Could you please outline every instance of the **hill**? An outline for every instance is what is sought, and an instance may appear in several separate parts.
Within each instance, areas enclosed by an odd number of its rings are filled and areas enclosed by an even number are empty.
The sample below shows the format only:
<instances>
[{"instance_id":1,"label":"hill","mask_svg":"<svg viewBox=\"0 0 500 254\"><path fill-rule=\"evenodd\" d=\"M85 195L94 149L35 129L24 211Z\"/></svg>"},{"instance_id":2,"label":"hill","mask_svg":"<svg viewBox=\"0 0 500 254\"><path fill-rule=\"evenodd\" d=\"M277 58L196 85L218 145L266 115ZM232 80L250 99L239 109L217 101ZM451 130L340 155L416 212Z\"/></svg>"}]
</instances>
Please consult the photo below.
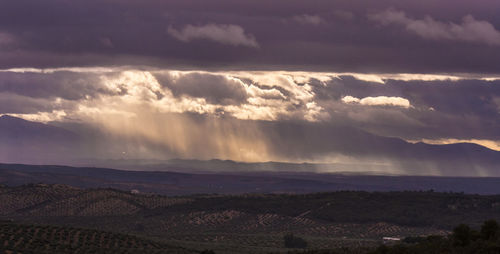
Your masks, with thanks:
<instances>
[{"instance_id":1,"label":"hill","mask_svg":"<svg viewBox=\"0 0 500 254\"><path fill-rule=\"evenodd\" d=\"M59 163L68 163L67 158L71 158L76 153L81 153L77 144L83 141L82 137L75 132L54 126L36 122L29 121L6 115L0 116L0 160L5 162L26 161L30 161L34 163L38 163L47 162L46 158L51 158L60 157Z\"/></svg>"},{"instance_id":2,"label":"hill","mask_svg":"<svg viewBox=\"0 0 500 254\"><path fill-rule=\"evenodd\" d=\"M500 194L500 178L494 177L446 177L424 176L393 176L350 174L336 174L293 172L286 171L282 172L242 171L236 172L180 173L175 171L187 171L185 167L177 166L165 168L172 171L142 171L119 170L106 168L77 167L42 165L0 164L0 184L12 186L34 183L59 184L64 184L82 188L113 188L126 191L137 190L144 193L154 193L172 195L184 195L202 193L234 194L253 193L302 193L325 192L344 190L367 191L376 191L433 190L443 192L461 192L473 194ZM219 164L232 162L215 162Z\"/></svg>"},{"instance_id":3,"label":"hill","mask_svg":"<svg viewBox=\"0 0 500 254\"><path fill-rule=\"evenodd\" d=\"M90 228L98 230L153 237L174 245L198 250L215 249L217 253L253 253L257 250L263 253L283 250L283 234L290 233L304 237L309 243L310 248L319 249L346 247L356 248L379 245L383 236L399 237L429 235L446 235L456 225L464 222L476 227L488 218L500 220L500 195L486 196L453 193L419 192L363 192L349 191L295 195L285 194L205 195L176 196L172 197L148 194L136 194L113 189L83 189L62 185L31 184L22 186L0 188L0 219L13 221L17 223L31 223Z\"/></svg>"},{"instance_id":4,"label":"hill","mask_svg":"<svg viewBox=\"0 0 500 254\"><path fill-rule=\"evenodd\" d=\"M186 249L165 244L130 235L87 229L57 226L39 225L17 224L5 222L0 222L0 253L16 254L20 253L53 254L85 253L104 254L133 254L137 253L152 254L170 253L175 254L181 254L198 253Z\"/></svg>"}]
</instances>

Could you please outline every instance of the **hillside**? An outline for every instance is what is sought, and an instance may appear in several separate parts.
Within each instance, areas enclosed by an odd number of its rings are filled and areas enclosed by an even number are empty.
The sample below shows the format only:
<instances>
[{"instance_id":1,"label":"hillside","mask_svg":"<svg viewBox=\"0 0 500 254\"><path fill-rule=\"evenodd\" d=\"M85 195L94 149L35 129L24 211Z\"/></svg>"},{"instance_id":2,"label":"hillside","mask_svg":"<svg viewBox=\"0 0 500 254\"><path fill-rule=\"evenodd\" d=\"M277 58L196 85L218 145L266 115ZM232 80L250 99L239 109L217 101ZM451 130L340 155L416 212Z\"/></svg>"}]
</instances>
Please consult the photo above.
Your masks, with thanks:
<instances>
[{"instance_id":1,"label":"hillside","mask_svg":"<svg viewBox=\"0 0 500 254\"><path fill-rule=\"evenodd\" d=\"M21 253L52 254L61 254L78 253L85 254L89 253L100 254L133 254L137 253L152 254L168 253L177 254L187 254L196 252L130 235L87 229L56 226L19 224L4 222L0 222L0 253L15 254Z\"/></svg>"},{"instance_id":2,"label":"hillside","mask_svg":"<svg viewBox=\"0 0 500 254\"><path fill-rule=\"evenodd\" d=\"M10 161L21 161L28 160L35 163L47 162L46 158L60 157L60 163L68 163L67 158L73 157L73 153L82 153L77 144L84 140L75 132L54 126L36 122L29 121L3 114L0 118L0 158L3 162Z\"/></svg>"},{"instance_id":3,"label":"hillside","mask_svg":"<svg viewBox=\"0 0 500 254\"><path fill-rule=\"evenodd\" d=\"M488 218L500 220L500 196L484 196L453 193L419 192L341 192L293 195L285 194L215 195L166 196L145 194L137 194L111 189L81 189L63 185L32 184L23 186L0 188L0 211L0 219L24 223L38 223L54 225L90 228L107 231L141 235L160 239L173 245L202 250L206 248L218 250L217 253L249 253L257 249L263 252L279 251L283 249L282 235L289 232L305 237L310 244L310 248L326 248L376 246L384 236L400 237L426 235L446 235L456 224L465 223L476 226Z\"/></svg>"},{"instance_id":4,"label":"hillside","mask_svg":"<svg viewBox=\"0 0 500 254\"><path fill-rule=\"evenodd\" d=\"M126 192L110 189L93 189L85 190L63 185L32 184L25 186L0 188L0 202L2 205L0 209L0 215L17 217L21 216L32 217L83 216L105 216L109 215L113 216L130 215L143 210L149 210L161 207L167 207L177 203L189 202L188 198L172 198L164 196L136 195Z\"/></svg>"},{"instance_id":5,"label":"hillside","mask_svg":"<svg viewBox=\"0 0 500 254\"><path fill-rule=\"evenodd\" d=\"M252 171L199 173L178 173L186 171L186 167L181 165L168 167L163 169L158 166L157 171L143 171L119 170L107 168L77 167L45 165L0 164L0 184L14 186L32 183L64 184L82 188L111 188L123 190L128 192L134 189L144 193L154 193L170 195L185 195L201 193L235 194L252 193L303 193L326 192L345 190L362 191L399 191L410 190L414 191L431 190L442 192L462 192L472 194L500 194L500 177L448 177L426 176L395 176L379 175L310 173L302 172L272 172ZM216 162L215 165L224 164L247 165L233 162ZM283 164L283 168L289 167Z\"/></svg>"}]
</instances>

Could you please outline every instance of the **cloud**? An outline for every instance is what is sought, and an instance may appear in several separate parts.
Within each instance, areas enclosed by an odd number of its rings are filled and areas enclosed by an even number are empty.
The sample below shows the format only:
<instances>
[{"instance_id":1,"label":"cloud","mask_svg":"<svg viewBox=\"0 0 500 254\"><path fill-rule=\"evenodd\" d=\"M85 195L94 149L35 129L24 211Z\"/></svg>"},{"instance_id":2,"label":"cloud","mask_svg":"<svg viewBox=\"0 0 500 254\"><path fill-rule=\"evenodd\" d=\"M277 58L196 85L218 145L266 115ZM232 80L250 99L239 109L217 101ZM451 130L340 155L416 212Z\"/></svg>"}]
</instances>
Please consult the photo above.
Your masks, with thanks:
<instances>
[{"instance_id":1,"label":"cloud","mask_svg":"<svg viewBox=\"0 0 500 254\"><path fill-rule=\"evenodd\" d=\"M369 106L393 106L405 108L410 108L411 106L410 102L407 99L399 97L390 97L384 96L370 97L366 97L361 99L354 97L350 96L346 96L342 98L342 102L347 103L352 103Z\"/></svg>"},{"instance_id":2,"label":"cloud","mask_svg":"<svg viewBox=\"0 0 500 254\"><path fill-rule=\"evenodd\" d=\"M355 16L352 12L348 11L341 10L337 10L333 12L334 16L338 18L343 20L350 21L354 19L355 17Z\"/></svg>"},{"instance_id":3,"label":"cloud","mask_svg":"<svg viewBox=\"0 0 500 254\"><path fill-rule=\"evenodd\" d=\"M98 40L100 44L104 47L108 48L112 48L114 47L113 43L111 39L107 37L100 37L102 38L98 38L100 39Z\"/></svg>"},{"instance_id":4,"label":"cloud","mask_svg":"<svg viewBox=\"0 0 500 254\"><path fill-rule=\"evenodd\" d=\"M189 24L178 30L169 25L168 30L168 34L181 41L185 42L189 42L195 40L204 39L214 41L223 44L235 46L243 46L255 48L259 47L258 43L253 35L245 33L244 29L240 26L231 24L210 24L198 26L191 25Z\"/></svg>"},{"instance_id":5,"label":"cloud","mask_svg":"<svg viewBox=\"0 0 500 254\"><path fill-rule=\"evenodd\" d=\"M0 114L20 114L25 115L34 114L38 114L41 112L51 112L55 110L62 109L69 109L73 106L72 104L62 100L50 100L39 98L34 98L11 93L0 93Z\"/></svg>"},{"instance_id":6,"label":"cloud","mask_svg":"<svg viewBox=\"0 0 500 254\"><path fill-rule=\"evenodd\" d=\"M347 103L359 103L360 101L360 99L352 96L346 96L342 98L342 102Z\"/></svg>"},{"instance_id":7,"label":"cloud","mask_svg":"<svg viewBox=\"0 0 500 254\"><path fill-rule=\"evenodd\" d=\"M58 119L62 117L66 120L92 119L101 115L117 115L127 119L141 113L133 108L142 108L163 114L188 114L247 120L280 122L291 121L315 123L330 122L341 122L351 126L360 126L367 131L381 135L399 136L408 140L450 138L465 140L471 139L500 140L498 111L500 107L500 80L484 80L479 76L452 76L373 74L368 76L355 73L328 73L273 71L215 71L156 69L122 67L110 68L17 69L0 72L0 113L22 115L28 119ZM66 115L52 113L64 111Z\"/></svg>"},{"instance_id":8,"label":"cloud","mask_svg":"<svg viewBox=\"0 0 500 254\"><path fill-rule=\"evenodd\" d=\"M317 15L312 15L304 14L302 15L297 15L292 17L293 20L298 23L302 24L315 25L319 25L325 22L325 20L319 16Z\"/></svg>"},{"instance_id":9,"label":"cloud","mask_svg":"<svg viewBox=\"0 0 500 254\"><path fill-rule=\"evenodd\" d=\"M63 71L59 71L51 73L24 72L14 72L8 71L6 72L0 72L0 93L12 93L35 98L60 98L68 100L78 100L103 94L119 93L124 91L112 91L101 86L100 77L94 73L82 73Z\"/></svg>"},{"instance_id":10,"label":"cloud","mask_svg":"<svg viewBox=\"0 0 500 254\"><path fill-rule=\"evenodd\" d=\"M472 15L467 15L462 18L462 23L458 24L450 22L444 22L436 20L430 16L426 16L422 19L413 19L407 16L405 12L393 9L389 9L382 12L371 14L367 17L372 20L384 25L391 25L391 24L403 26L409 31L425 39L438 40L451 40L472 42L498 46L500 43L500 33L490 22L475 19Z\"/></svg>"},{"instance_id":11,"label":"cloud","mask_svg":"<svg viewBox=\"0 0 500 254\"><path fill-rule=\"evenodd\" d=\"M487 140L500 140L498 110L500 94L500 80L489 81L463 77L459 79L414 75L407 76L374 74L370 77L355 74L272 71L216 71L155 69L122 67L118 68L105 68L33 69L19 69L0 72L0 80L5 81L0 87L0 114L11 114L26 119L70 125L83 123L104 133L84 139L89 141L85 155L106 158L121 158L123 150L132 158L172 158L176 157L206 159L217 158L250 161L283 160L288 161L330 161L334 158L351 156L384 160L386 155L392 158L412 158L412 151L433 157L423 150L407 150L405 141L394 139L381 140L356 129L383 136L399 137L408 140L481 140L485 146Z\"/></svg>"},{"instance_id":12,"label":"cloud","mask_svg":"<svg viewBox=\"0 0 500 254\"><path fill-rule=\"evenodd\" d=\"M417 2L390 0L371 1L368 5L342 0L321 1L313 5L305 1L291 0L277 0L272 6L251 0L240 0L238 5L228 0L218 0L209 6L203 5L189 5L171 0L145 0L141 2L102 0L114 3L103 6L94 1L78 1L68 5L61 6L60 0L45 0L43 4L29 4L23 1L9 1L0 7L0 32L16 39L15 43L0 48L0 69L28 67L44 68L80 66L119 66L128 65L175 69L184 69L187 65L198 70L279 70L326 71L376 73L500 73L500 52L497 47L485 47L480 43L465 43L461 40L436 40L431 44L405 29L406 25L394 25L402 27L400 32L386 25L374 30L373 24L362 17L371 10L385 10L392 6L404 12L407 19L422 20L425 13L431 14L435 22L449 25L448 20L463 28L461 17L469 13L474 15L475 22L469 22L470 26L477 25L487 33L492 30L481 24L484 19L500 30L500 16L493 13L494 0L461 1L458 5L455 0L432 1L422 0ZM328 23L329 32L325 32L323 25L315 26L318 22L318 16ZM93 13L91 20L85 10L100 9L99 13ZM300 22L310 22L302 26L291 18L295 15ZM232 32L231 26L240 28ZM170 34L166 32L170 24Z\"/></svg>"},{"instance_id":13,"label":"cloud","mask_svg":"<svg viewBox=\"0 0 500 254\"><path fill-rule=\"evenodd\" d=\"M467 143L471 143L480 145L496 151L500 151L500 141L498 140L489 140L467 139L423 139L421 140L410 140L409 142L415 143L419 142L423 142L429 144L436 144L441 145L446 144Z\"/></svg>"},{"instance_id":14,"label":"cloud","mask_svg":"<svg viewBox=\"0 0 500 254\"><path fill-rule=\"evenodd\" d=\"M12 45L16 40L14 36L8 33L2 32L0 32L0 49L2 49L4 47Z\"/></svg>"},{"instance_id":15,"label":"cloud","mask_svg":"<svg viewBox=\"0 0 500 254\"><path fill-rule=\"evenodd\" d=\"M420 139L425 137L429 139L452 138L465 140L470 139L483 139L500 140L500 134L497 129L500 125L498 98L500 94L500 81L488 81L477 78L463 76L459 79L447 79L412 76L410 80L396 76L383 78L384 84L380 84L361 80L345 75L327 82L326 85L314 85L315 101L331 115L331 119L336 119L355 126L361 126L373 133L386 136L396 136L408 139ZM379 96L404 98L409 101L411 110L405 107L376 107L362 106L359 102L362 98Z\"/></svg>"},{"instance_id":16,"label":"cloud","mask_svg":"<svg viewBox=\"0 0 500 254\"><path fill-rule=\"evenodd\" d=\"M198 98L205 98L209 103L226 105L233 104L240 104L246 102L248 95L244 85L241 80L222 75L196 72L190 72L183 74L175 72L169 72L165 73L159 73L155 75L161 85L169 88L173 92L174 96L178 96L185 95Z\"/></svg>"},{"instance_id":17,"label":"cloud","mask_svg":"<svg viewBox=\"0 0 500 254\"><path fill-rule=\"evenodd\" d=\"M38 111L33 106L21 112L33 114L55 110L68 110L68 116L77 118L81 116L85 118L104 111L122 115L133 115L127 110L134 107L147 105L156 111L167 113L185 113L204 114L245 119L273 121L287 119L315 121L328 117L321 106L314 101L313 87L299 82L287 73L274 72L209 72L203 71L147 70L122 69L118 68L113 70L94 68L69 68L64 70L56 69L41 70L35 69L15 69L0 72L0 95L10 99L9 94L16 95L16 101L10 101L8 105L19 105L14 107L4 107L4 113L21 113L19 103L36 100L22 99L27 97L37 99ZM61 107L41 107L40 105L59 105L64 102ZM298 79L302 81L308 81L303 78Z\"/></svg>"},{"instance_id":18,"label":"cloud","mask_svg":"<svg viewBox=\"0 0 500 254\"><path fill-rule=\"evenodd\" d=\"M44 123L52 121L60 121L65 119L63 118L67 117L67 115L65 111L61 110L52 110L54 111L40 112L40 111L36 113L30 114L24 114L26 113L20 114L15 114L11 113L8 115L16 117L20 117L26 120L31 121L40 122Z\"/></svg>"}]
</instances>

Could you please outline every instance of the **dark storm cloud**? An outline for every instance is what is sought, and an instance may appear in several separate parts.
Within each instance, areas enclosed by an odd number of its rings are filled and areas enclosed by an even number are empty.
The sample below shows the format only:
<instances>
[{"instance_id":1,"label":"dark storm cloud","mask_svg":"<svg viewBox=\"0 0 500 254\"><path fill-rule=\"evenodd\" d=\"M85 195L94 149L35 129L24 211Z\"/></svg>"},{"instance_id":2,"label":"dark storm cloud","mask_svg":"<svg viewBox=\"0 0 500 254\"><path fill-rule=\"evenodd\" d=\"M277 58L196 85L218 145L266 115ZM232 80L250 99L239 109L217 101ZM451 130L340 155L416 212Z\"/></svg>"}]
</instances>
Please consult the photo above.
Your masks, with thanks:
<instances>
[{"instance_id":1,"label":"dark storm cloud","mask_svg":"<svg viewBox=\"0 0 500 254\"><path fill-rule=\"evenodd\" d=\"M0 114L35 114L41 112L50 112L59 108L64 108L53 104L49 101L44 99L37 99L18 95L9 93L0 93Z\"/></svg>"},{"instance_id":2,"label":"dark storm cloud","mask_svg":"<svg viewBox=\"0 0 500 254\"><path fill-rule=\"evenodd\" d=\"M438 21L430 16L426 16L422 19L414 19L407 17L405 12L392 9L387 10L382 12L370 14L368 18L386 26L394 24L404 27L408 32L413 33L424 39L435 40L452 40L472 42L496 46L500 45L500 31L496 30L492 24L486 21L477 20L471 15L464 16L460 24Z\"/></svg>"},{"instance_id":3,"label":"dark storm cloud","mask_svg":"<svg viewBox=\"0 0 500 254\"><path fill-rule=\"evenodd\" d=\"M460 80L428 81L416 80L412 81L388 80L384 84L362 81L350 76L345 76L330 81L327 86L316 84L314 88L318 104L331 112L332 119L376 133L388 136L397 136L409 139L427 138L490 139L496 140L500 139L500 106L499 102L500 94L500 81L472 80ZM411 108L383 107L370 107L350 104L344 105L338 101L347 96L361 98L383 96L395 97L407 99L411 104Z\"/></svg>"},{"instance_id":4,"label":"dark storm cloud","mask_svg":"<svg viewBox=\"0 0 500 254\"><path fill-rule=\"evenodd\" d=\"M465 1L447 0L438 2L429 0L416 1L387 0L364 2L356 2L344 0L321 0L315 1L281 0L270 2L215 0L210 2L193 0L183 1L160 1L156 0L134 1L75 1L51 0L40 2L22 0L0 2L0 33L16 39L7 49L0 48L0 68L33 66L130 65L179 66L187 68L280 69L379 72L455 72L498 73L500 53L497 33L500 29L500 2L493 0ZM240 39L230 45L247 45L236 47L217 42L228 42L229 34L236 34ZM400 14L397 19L387 19L387 9Z\"/></svg>"},{"instance_id":5,"label":"dark storm cloud","mask_svg":"<svg viewBox=\"0 0 500 254\"><path fill-rule=\"evenodd\" d=\"M195 40L209 40L217 42L223 44L235 46L258 47L258 44L254 37L250 34L246 34L244 30L241 26L229 24L206 24L208 25L199 26L187 25L179 30L169 26L167 31L170 35L179 40L185 42L189 42Z\"/></svg>"},{"instance_id":6,"label":"dark storm cloud","mask_svg":"<svg viewBox=\"0 0 500 254\"><path fill-rule=\"evenodd\" d=\"M345 96L353 96L359 98L374 96L393 96L406 98L410 100L415 107L432 108L441 112L453 114L472 114L484 116L498 114L498 106L494 98L500 97L500 80L489 81L485 80L447 80L441 81L437 80L433 81L415 80L406 81L398 80L386 80L385 84L363 81L350 76L343 76L329 81L328 86L316 84L315 86L316 97L323 100L332 99L338 100Z\"/></svg>"},{"instance_id":7,"label":"dark storm cloud","mask_svg":"<svg viewBox=\"0 0 500 254\"><path fill-rule=\"evenodd\" d=\"M6 50L10 48L8 47L14 44L16 40L11 34L5 33L0 32L0 50Z\"/></svg>"},{"instance_id":8,"label":"dark storm cloud","mask_svg":"<svg viewBox=\"0 0 500 254\"><path fill-rule=\"evenodd\" d=\"M215 104L240 104L246 101L248 97L247 92L240 81L229 79L225 76L221 75L205 73L191 73L177 77L176 77L170 73L166 74L156 74L155 76L161 85L170 89L175 96L179 96L186 95L197 98L203 98L207 100L207 102Z\"/></svg>"},{"instance_id":9,"label":"dark storm cloud","mask_svg":"<svg viewBox=\"0 0 500 254\"><path fill-rule=\"evenodd\" d=\"M499 114L499 109L495 99L500 97L500 80L493 81L477 80L460 80L458 81L435 81L421 82L411 81L407 82L395 81L389 81L387 85L388 89L400 94L411 99L417 105L424 105L437 111L457 115L475 115L479 117L493 117Z\"/></svg>"},{"instance_id":10,"label":"dark storm cloud","mask_svg":"<svg viewBox=\"0 0 500 254\"><path fill-rule=\"evenodd\" d=\"M307 25L319 25L325 22L321 16L315 15L301 14L303 15L297 15L292 17L292 20L300 24Z\"/></svg>"},{"instance_id":11,"label":"dark storm cloud","mask_svg":"<svg viewBox=\"0 0 500 254\"><path fill-rule=\"evenodd\" d=\"M42 73L30 72L26 73L18 72L0 72L0 93L9 93L36 98L55 98L57 97L68 100L78 100L90 97L94 97L100 94L111 94L115 92L109 90L102 86L98 76L94 74L60 71L52 73Z\"/></svg>"}]
</instances>

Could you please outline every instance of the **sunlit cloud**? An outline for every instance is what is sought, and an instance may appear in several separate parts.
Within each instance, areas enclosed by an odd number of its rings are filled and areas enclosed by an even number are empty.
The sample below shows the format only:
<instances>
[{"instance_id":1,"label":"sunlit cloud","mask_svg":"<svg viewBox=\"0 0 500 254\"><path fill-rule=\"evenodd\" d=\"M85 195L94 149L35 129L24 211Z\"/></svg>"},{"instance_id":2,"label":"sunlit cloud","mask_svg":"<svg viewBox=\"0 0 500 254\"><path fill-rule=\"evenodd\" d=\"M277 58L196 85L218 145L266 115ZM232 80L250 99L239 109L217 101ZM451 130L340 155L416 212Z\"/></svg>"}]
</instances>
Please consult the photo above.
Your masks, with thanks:
<instances>
[{"instance_id":1,"label":"sunlit cloud","mask_svg":"<svg viewBox=\"0 0 500 254\"><path fill-rule=\"evenodd\" d=\"M232 116L238 119L265 120L272 121L282 119L292 119L297 118L308 121L316 121L327 116L322 107L315 102L313 88L306 83L300 83L289 73L212 73L200 71L184 71L154 70L150 71L136 70L124 70L118 69L113 72L103 69L88 69L88 74L93 86L87 88L88 95L83 94L80 86L87 86L87 82L75 80L71 87L57 82L64 82L65 78L60 78L54 83L47 82L46 89L55 89L51 94L56 94L64 91L63 95L74 101L82 111L66 109L73 119L80 115L87 116L92 112L92 106L100 109L95 114L101 114L103 109L109 112L120 112L125 109L147 105L157 112L170 113L191 113ZM20 80L34 73L44 78L54 75L70 75L66 70L59 70L37 71L16 69L5 73L26 73L27 76L15 77ZM80 97L70 96L69 88L79 92ZM50 114L45 114L43 118L45 122L50 120ZM86 74L82 70L78 69L76 73ZM297 77L301 81L306 81L305 77ZM32 92L29 96L40 96ZM59 120L61 117L55 117L51 120ZM40 79L35 76L29 79ZM25 118L33 119L33 115ZM83 75L78 78L83 79Z\"/></svg>"},{"instance_id":2,"label":"sunlit cloud","mask_svg":"<svg viewBox=\"0 0 500 254\"><path fill-rule=\"evenodd\" d=\"M398 137L407 140L422 140L435 144L462 142L474 143L497 150L497 129L486 129L496 124L490 114L497 115L500 105L496 81L483 81L483 77L464 74L377 74L324 72L176 70L155 68L109 67L37 69L22 68L0 71L0 114L7 114L33 121L66 126L78 126L91 136L83 147L82 156L105 158L123 158L123 150L128 158L163 159L167 158L226 159L251 162L263 161L365 163L372 165L384 165L385 172L399 173L400 164L394 156L409 156L392 148L405 142L381 141L372 135ZM429 95L429 91L444 93L461 88L465 95L452 93L443 101ZM440 171L435 164L429 164L430 175ZM464 100L474 104L473 109L462 105ZM467 114L455 114L469 109ZM448 126L445 131L436 127ZM353 170L363 169L349 166Z\"/></svg>"},{"instance_id":3,"label":"sunlit cloud","mask_svg":"<svg viewBox=\"0 0 500 254\"><path fill-rule=\"evenodd\" d=\"M317 82L326 89L336 80L342 81L346 76L367 82L384 84L390 80L431 82L432 81L455 81L471 79L481 79L482 77L469 77L464 74L450 75L424 74L382 74L338 73L266 71L254 72L234 71L224 72L164 70L157 69L140 70L123 67L112 68L104 67L93 67L91 68L66 68L44 69L23 68L4 70L0 73L18 73L23 74L38 73L42 75L62 75L66 73L79 73L93 78L91 82L84 82L85 76L79 76L80 81L73 79L76 83L71 86L56 83L64 82L65 78L59 78L53 85L47 81L46 89L72 89L81 94L86 91L85 97L73 102L73 109L54 107L48 111L63 110L73 119L80 117L75 105L88 105L87 108L97 105L119 111L124 108L145 105L152 107L156 111L166 113L188 113L205 114L243 119L272 121L290 119L303 120L313 122L330 120L335 102L319 101L312 83ZM375 96L357 97L350 95L345 95L339 99L342 103L370 106L389 106L403 108L409 108L413 106L408 98L397 96ZM59 95L72 99L78 99L69 90ZM55 90L50 93L57 95L61 91ZM85 85L87 90L82 90L81 85ZM426 107L434 109L434 104ZM44 116L46 122L50 117Z\"/></svg>"},{"instance_id":4,"label":"sunlit cloud","mask_svg":"<svg viewBox=\"0 0 500 254\"><path fill-rule=\"evenodd\" d=\"M475 144L486 147L492 150L499 151L500 151L500 140L495 140L475 139L423 139L419 140L407 140L413 143L421 142L429 144L445 145L448 144L469 143Z\"/></svg>"},{"instance_id":5,"label":"sunlit cloud","mask_svg":"<svg viewBox=\"0 0 500 254\"><path fill-rule=\"evenodd\" d=\"M382 96L372 97L358 98L350 96L346 96L341 99L345 103L351 103L369 106L393 106L406 108L410 108L411 106L410 102L407 99L399 97L394 97Z\"/></svg>"},{"instance_id":6,"label":"sunlit cloud","mask_svg":"<svg viewBox=\"0 0 500 254\"><path fill-rule=\"evenodd\" d=\"M8 115L16 117L22 118L29 121L40 122L45 123L53 121L57 121L64 120L67 115L65 111L63 110L55 110L51 112L41 112L35 113L21 114L9 113ZM1 115L6 115L8 114L0 114Z\"/></svg>"},{"instance_id":7,"label":"sunlit cloud","mask_svg":"<svg viewBox=\"0 0 500 254\"><path fill-rule=\"evenodd\" d=\"M465 121L468 126L483 119L467 120L460 116L442 110L454 110L439 101L434 101L433 97L424 97L429 89L454 89L444 84L456 84L456 88L474 89L471 84L478 83L478 89L496 89L484 83L497 81L481 81L483 76L460 74L376 74L320 72L255 71L230 71L178 70L117 67L93 67L91 68L65 68L43 69L21 68L1 71L0 94L10 106L2 106L2 113L11 113L26 119L40 119L45 122L56 121L89 121L106 112L117 117L133 118L142 113L133 109L140 108L161 114L194 114L219 118L260 121L278 121L333 122L339 119L364 126L386 126L380 130L374 129L375 133L413 128L427 128L426 117L440 116L435 121ZM491 93L485 90L476 103L485 103L483 112L492 108L500 108L499 103ZM52 114L63 110L66 115ZM405 82L414 82L408 87ZM427 132L424 136L434 134ZM480 128L472 126L467 128Z\"/></svg>"}]
</instances>

